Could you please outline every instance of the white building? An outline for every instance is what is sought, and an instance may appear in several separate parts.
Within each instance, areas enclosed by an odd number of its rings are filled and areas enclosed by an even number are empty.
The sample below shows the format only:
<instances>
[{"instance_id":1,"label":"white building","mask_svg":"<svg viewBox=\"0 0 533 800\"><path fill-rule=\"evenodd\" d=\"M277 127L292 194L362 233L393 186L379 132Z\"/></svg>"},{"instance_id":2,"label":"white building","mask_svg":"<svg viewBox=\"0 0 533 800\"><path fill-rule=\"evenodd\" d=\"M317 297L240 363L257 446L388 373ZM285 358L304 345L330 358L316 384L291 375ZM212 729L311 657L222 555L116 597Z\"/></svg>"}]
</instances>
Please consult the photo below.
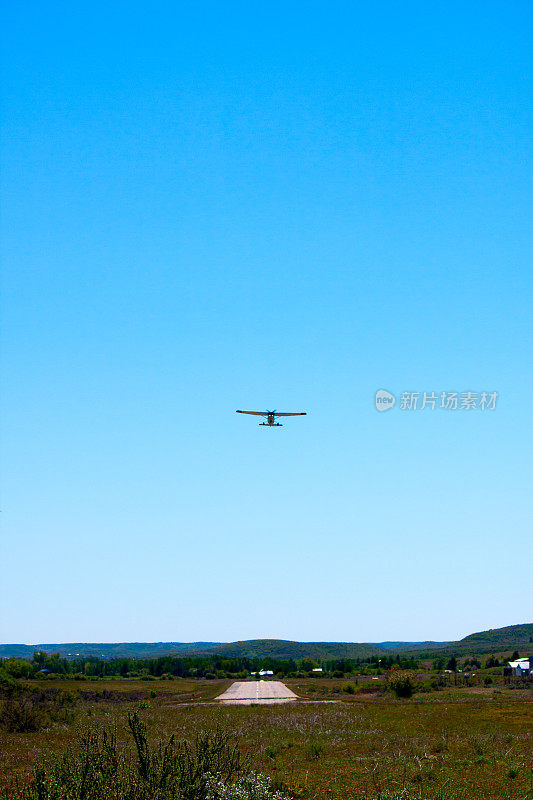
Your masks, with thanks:
<instances>
[{"instance_id":1,"label":"white building","mask_svg":"<svg viewBox=\"0 0 533 800\"><path fill-rule=\"evenodd\" d=\"M512 675L519 677L533 675L533 667L531 659L527 658L521 658L514 661L508 662L508 669L512 670Z\"/></svg>"}]
</instances>

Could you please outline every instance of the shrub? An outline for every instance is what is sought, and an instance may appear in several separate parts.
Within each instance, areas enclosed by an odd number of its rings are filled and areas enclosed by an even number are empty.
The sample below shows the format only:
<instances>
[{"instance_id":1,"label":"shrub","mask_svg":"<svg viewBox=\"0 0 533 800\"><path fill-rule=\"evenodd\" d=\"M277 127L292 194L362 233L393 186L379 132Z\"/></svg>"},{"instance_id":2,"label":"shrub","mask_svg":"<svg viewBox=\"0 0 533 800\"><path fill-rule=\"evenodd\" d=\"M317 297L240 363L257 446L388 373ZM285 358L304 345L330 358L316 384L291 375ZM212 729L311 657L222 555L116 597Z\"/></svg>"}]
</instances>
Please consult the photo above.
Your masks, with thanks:
<instances>
[{"instance_id":1,"label":"shrub","mask_svg":"<svg viewBox=\"0 0 533 800\"><path fill-rule=\"evenodd\" d=\"M356 690L353 683L347 683L343 685L342 690L343 692L354 695Z\"/></svg>"},{"instance_id":2,"label":"shrub","mask_svg":"<svg viewBox=\"0 0 533 800\"><path fill-rule=\"evenodd\" d=\"M70 751L48 763L42 761L35 767L33 779L22 791L19 800L109 800L177 800L205 800L209 785L214 780L227 792L221 796L228 800L239 797L260 800L271 797L278 800L272 793L232 795L228 786L244 777L246 764L236 744L218 728L215 732L199 734L193 743L177 742L173 735L166 745L151 746L147 739L146 728L136 713L129 715L128 726L135 745L136 762L132 762L127 753L117 746L116 731L106 728L99 732L93 728L86 729L80 733L80 753Z\"/></svg>"},{"instance_id":3,"label":"shrub","mask_svg":"<svg viewBox=\"0 0 533 800\"><path fill-rule=\"evenodd\" d=\"M3 662L3 670L4 670L15 678L31 678L34 670L29 661L23 659L9 658Z\"/></svg>"},{"instance_id":4,"label":"shrub","mask_svg":"<svg viewBox=\"0 0 533 800\"><path fill-rule=\"evenodd\" d=\"M71 707L75 705L78 699L77 693L73 691L64 690L60 690L56 697L56 702L59 707Z\"/></svg>"},{"instance_id":5,"label":"shrub","mask_svg":"<svg viewBox=\"0 0 533 800\"><path fill-rule=\"evenodd\" d=\"M4 691L7 690L7 691L15 689L20 687L20 682L11 674L5 670L0 666L0 689Z\"/></svg>"},{"instance_id":6,"label":"shrub","mask_svg":"<svg viewBox=\"0 0 533 800\"><path fill-rule=\"evenodd\" d=\"M395 670L389 675L388 684L389 689L399 698L410 698L416 689L416 685L413 673L406 670Z\"/></svg>"},{"instance_id":7,"label":"shrub","mask_svg":"<svg viewBox=\"0 0 533 800\"><path fill-rule=\"evenodd\" d=\"M40 705L27 695L20 694L7 697L3 702L0 711L0 725L10 732L32 732L40 730L48 719Z\"/></svg>"}]
</instances>

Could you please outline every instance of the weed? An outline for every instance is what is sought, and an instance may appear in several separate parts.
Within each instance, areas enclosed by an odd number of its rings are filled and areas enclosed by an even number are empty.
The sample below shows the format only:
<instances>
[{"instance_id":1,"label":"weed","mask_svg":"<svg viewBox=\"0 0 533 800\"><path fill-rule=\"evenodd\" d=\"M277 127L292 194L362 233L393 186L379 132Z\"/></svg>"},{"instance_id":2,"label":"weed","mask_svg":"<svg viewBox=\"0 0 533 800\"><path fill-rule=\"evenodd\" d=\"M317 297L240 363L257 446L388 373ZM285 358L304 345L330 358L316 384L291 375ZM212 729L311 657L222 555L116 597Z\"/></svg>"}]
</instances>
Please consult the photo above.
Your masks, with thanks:
<instances>
[{"instance_id":1,"label":"weed","mask_svg":"<svg viewBox=\"0 0 533 800\"><path fill-rule=\"evenodd\" d=\"M32 732L40 730L46 723L48 718L43 709L27 695L7 697L3 702L0 711L0 725L10 732Z\"/></svg>"},{"instance_id":2,"label":"weed","mask_svg":"<svg viewBox=\"0 0 533 800\"><path fill-rule=\"evenodd\" d=\"M483 755L485 751L485 745L483 741L477 737L471 737L471 744L475 754L479 756Z\"/></svg>"},{"instance_id":3,"label":"weed","mask_svg":"<svg viewBox=\"0 0 533 800\"><path fill-rule=\"evenodd\" d=\"M312 741L307 744L306 750L306 756L309 761L318 760L321 756L323 752L323 746L320 742Z\"/></svg>"},{"instance_id":4,"label":"weed","mask_svg":"<svg viewBox=\"0 0 533 800\"><path fill-rule=\"evenodd\" d=\"M213 733L198 734L192 747L187 741L176 742L173 735L166 745L153 746L149 744L144 724L136 713L129 715L128 726L135 745L137 763L133 764L117 747L116 730L105 728L100 732L93 728L87 729L80 734L80 752L74 755L71 751L49 764L42 762L36 766L32 781L21 794L21 800L106 800L112 796L115 800L171 800L205 800L208 776L216 776L217 781L225 784L242 775L245 764L237 746L219 729ZM230 792L225 797L234 799Z\"/></svg>"}]
</instances>

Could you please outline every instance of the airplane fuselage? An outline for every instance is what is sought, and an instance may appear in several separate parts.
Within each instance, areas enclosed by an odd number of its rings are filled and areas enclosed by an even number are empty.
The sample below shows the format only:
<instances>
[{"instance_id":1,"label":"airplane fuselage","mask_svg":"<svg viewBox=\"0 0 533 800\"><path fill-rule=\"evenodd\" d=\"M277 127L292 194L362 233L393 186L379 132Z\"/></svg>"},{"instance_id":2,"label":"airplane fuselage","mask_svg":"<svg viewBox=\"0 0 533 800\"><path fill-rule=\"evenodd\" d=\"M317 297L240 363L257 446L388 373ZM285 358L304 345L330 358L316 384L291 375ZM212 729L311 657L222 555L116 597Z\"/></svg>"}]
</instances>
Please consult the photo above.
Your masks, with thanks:
<instances>
[{"instance_id":1,"label":"airplane fuselage","mask_svg":"<svg viewBox=\"0 0 533 800\"><path fill-rule=\"evenodd\" d=\"M260 423L260 425L273 427L271 426L282 426L282 424L275 421L276 417L275 411L274 413L268 413L266 416L267 422L263 423Z\"/></svg>"}]
</instances>

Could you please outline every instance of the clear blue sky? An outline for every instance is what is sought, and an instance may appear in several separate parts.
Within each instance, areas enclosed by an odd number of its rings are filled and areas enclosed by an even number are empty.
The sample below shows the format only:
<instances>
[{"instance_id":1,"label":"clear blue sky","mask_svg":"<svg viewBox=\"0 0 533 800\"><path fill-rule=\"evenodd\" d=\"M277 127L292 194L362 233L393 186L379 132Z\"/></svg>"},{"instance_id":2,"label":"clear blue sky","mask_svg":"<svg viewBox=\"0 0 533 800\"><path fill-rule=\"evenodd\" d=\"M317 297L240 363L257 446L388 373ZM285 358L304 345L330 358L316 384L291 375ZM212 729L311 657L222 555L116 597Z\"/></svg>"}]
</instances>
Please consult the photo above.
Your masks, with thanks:
<instances>
[{"instance_id":1,"label":"clear blue sky","mask_svg":"<svg viewBox=\"0 0 533 800\"><path fill-rule=\"evenodd\" d=\"M451 639L477 630L533 620L531 599L532 299L531 275L532 11L528 2L292 3L51 2L3 3L2 261L3 267L3 402L0 634L1 642L215 640L273 637L307 640ZM392 391L499 391L494 411L375 411L374 394L380 387ZM236 408L306 410L309 415L269 430L234 412Z\"/></svg>"}]
</instances>

